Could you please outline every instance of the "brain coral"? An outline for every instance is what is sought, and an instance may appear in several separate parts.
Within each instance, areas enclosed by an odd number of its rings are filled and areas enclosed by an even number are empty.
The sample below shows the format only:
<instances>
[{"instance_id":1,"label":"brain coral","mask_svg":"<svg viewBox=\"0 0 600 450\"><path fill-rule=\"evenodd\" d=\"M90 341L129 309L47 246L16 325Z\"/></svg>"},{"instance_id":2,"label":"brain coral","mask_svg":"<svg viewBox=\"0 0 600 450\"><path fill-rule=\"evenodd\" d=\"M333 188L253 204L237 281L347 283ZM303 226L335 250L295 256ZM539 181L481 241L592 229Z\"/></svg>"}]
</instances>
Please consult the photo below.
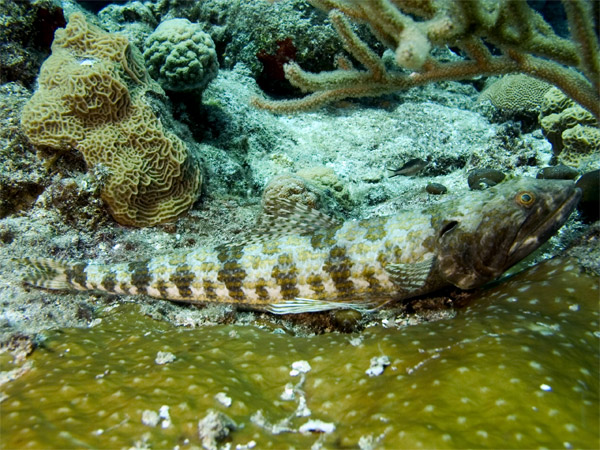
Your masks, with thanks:
<instances>
[{"instance_id":1,"label":"brain coral","mask_svg":"<svg viewBox=\"0 0 600 450\"><path fill-rule=\"evenodd\" d=\"M43 64L38 81L38 89L23 110L21 121L24 132L34 144L60 150L74 148L82 152L88 168L104 167L109 173L101 194L115 220L124 225L148 226L174 219L189 208L199 195L202 179L200 167L183 142L165 129L144 99L144 94L150 90L161 93L161 89L148 76L141 61L141 56L122 35L107 33L85 22L84 15L71 14L67 28L57 30L52 47L52 54Z\"/></svg>"},{"instance_id":2,"label":"brain coral","mask_svg":"<svg viewBox=\"0 0 600 450\"><path fill-rule=\"evenodd\" d=\"M503 77L486 88L479 96L479 101L488 100L497 108L506 111L516 113L525 113L538 111L544 95L552 86L544 81L522 74L511 74Z\"/></svg>"},{"instance_id":3,"label":"brain coral","mask_svg":"<svg viewBox=\"0 0 600 450\"><path fill-rule=\"evenodd\" d=\"M146 38L144 56L150 75L159 82L164 89L175 91L184 91L202 89L216 76L219 68L214 43L209 34L203 32L198 24L192 23L186 19L172 19L162 22L150 36Z\"/></svg>"}]
</instances>

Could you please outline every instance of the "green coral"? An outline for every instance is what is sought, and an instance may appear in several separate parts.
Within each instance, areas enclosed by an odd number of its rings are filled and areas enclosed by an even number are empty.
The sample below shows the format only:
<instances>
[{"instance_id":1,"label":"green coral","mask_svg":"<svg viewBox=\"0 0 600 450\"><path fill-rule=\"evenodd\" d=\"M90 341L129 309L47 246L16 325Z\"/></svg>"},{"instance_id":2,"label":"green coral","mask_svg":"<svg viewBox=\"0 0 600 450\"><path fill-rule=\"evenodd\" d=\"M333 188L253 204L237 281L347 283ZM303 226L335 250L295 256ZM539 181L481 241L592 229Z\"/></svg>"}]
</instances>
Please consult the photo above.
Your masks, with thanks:
<instances>
[{"instance_id":1,"label":"green coral","mask_svg":"<svg viewBox=\"0 0 600 450\"><path fill-rule=\"evenodd\" d=\"M3 386L0 431L4 448L141 448L200 448L207 434L199 433L199 420L206 424L208 410L219 411L226 427L230 418L238 427L227 437L232 448L254 441L256 448L310 448L315 442L330 448L599 448L599 411L598 286L596 278L581 273L578 267L566 259L547 262L477 295L470 304L450 319L404 327L394 318L353 335L331 333L308 337L296 336L272 324L259 327L231 325L187 329L151 320L130 304L105 312L91 329L68 329L48 333L43 345L20 366L0 358L1 368L16 379ZM321 435L299 430L319 426L329 431ZM169 352L175 356L157 360L158 352Z\"/></svg>"},{"instance_id":2,"label":"green coral","mask_svg":"<svg viewBox=\"0 0 600 450\"><path fill-rule=\"evenodd\" d=\"M144 56L150 75L159 82L164 89L175 91L203 90L210 81L216 77L219 67L214 43L210 35L202 31L200 25L192 23L186 19L177 18L164 21L156 29L145 41L145 47Z\"/></svg>"}]
</instances>

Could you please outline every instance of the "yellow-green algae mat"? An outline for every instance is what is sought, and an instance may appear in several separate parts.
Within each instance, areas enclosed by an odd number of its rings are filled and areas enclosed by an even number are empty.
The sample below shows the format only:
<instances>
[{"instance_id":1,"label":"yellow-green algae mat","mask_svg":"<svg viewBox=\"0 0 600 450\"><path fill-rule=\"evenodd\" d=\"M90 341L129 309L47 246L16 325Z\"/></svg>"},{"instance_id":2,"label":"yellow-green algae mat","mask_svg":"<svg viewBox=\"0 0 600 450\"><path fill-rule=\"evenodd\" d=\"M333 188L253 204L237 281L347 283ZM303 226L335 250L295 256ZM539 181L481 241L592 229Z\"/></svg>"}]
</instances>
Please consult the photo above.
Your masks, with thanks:
<instances>
[{"instance_id":1,"label":"yellow-green algae mat","mask_svg":"<svg viewBox=\"0 0 600 450\"><path fill-rule=\"evenodd\" d=\"M134 306L118 307L92 329L70 329L51 332L44 346L27 359L32 368L3 388L1 440L3 448L258 448L540 448L599 448L599 304L598 279L584 274L570 261L548 261L488 290L451 319L399 328L390 323L367 328L359 334L347 335L333 333L304 338L255 326L223 325L193 329L178 328L141 316ZM232 418L236 426L223 441L199 435L199 424L212 409ZM1 370L15 369L5 359Z\"/></svg>"}]
</instances>

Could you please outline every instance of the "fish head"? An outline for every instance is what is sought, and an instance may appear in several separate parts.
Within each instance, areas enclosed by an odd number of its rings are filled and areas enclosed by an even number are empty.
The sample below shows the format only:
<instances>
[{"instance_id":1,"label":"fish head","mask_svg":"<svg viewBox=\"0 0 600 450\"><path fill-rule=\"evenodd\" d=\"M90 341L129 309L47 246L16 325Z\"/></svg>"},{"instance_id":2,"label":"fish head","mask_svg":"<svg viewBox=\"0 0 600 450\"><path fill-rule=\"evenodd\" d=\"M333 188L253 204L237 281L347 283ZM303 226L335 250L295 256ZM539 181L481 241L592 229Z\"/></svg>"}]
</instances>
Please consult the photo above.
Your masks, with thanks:
<instances>
[{"instance_id":1,"label":"fish head","mask_svg":"<svg viewBox=\"0 0 600 450\"><path fill-rule=\"evenodd\" d=\"M473 191L450 202L446 209L440 204L440 208L433 216L432 223L436 231L437 266L443 279L462 289L475 288L497 278L509 268L527 256L543 244L565 223L581 197L581 191L571 181L553 180L541 180L530 178L514 178L483 191Z\"/></svg>"}]
</instances>

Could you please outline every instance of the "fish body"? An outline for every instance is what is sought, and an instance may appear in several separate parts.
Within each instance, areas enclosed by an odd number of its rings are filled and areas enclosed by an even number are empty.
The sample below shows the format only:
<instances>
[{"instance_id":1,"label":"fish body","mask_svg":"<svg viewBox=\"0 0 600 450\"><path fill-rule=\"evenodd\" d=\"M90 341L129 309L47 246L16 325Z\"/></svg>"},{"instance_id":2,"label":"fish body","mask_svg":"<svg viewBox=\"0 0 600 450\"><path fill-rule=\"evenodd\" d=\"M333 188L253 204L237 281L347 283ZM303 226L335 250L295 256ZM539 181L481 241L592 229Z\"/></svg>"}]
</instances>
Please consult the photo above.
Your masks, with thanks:
<instances>
[{"instance_id":1,"label":"fish body","mask_svg":"<svg viewBox=\"0 0 600 450\"><path fill-rule=\"evenodd\" d=\"M403 166L395 169L389 169L392 173L389 178L401 175L404 176L411 176L416 175L420 172L427 166L427 162L419 158L413 158L405 163Z\"/></svg>"},{"instance_id":2,"label":"fish body","mask_svg":"<svg viewBox=\"0 0 600 450\"><path fill-rule=\"evenodd\" d=\"M482 192L471 192L431 207L415 211L402 211L390 216L336 223L321 213L304 206L283 201L267 206L262 232L240 242L211 248L197 248L139 261L104 265L92 262L70 263L45 259L27 259L20 261L27 269L24 282L41 288L100 291L116 294L143 294L163 299L193 303L219 302L278 313L309 312L340 308L370 309L452 285L465 289L478 287L496 278L547 240L567 219L581 195L572 182L515 178Z\"/></svg>"}]
</instances>

